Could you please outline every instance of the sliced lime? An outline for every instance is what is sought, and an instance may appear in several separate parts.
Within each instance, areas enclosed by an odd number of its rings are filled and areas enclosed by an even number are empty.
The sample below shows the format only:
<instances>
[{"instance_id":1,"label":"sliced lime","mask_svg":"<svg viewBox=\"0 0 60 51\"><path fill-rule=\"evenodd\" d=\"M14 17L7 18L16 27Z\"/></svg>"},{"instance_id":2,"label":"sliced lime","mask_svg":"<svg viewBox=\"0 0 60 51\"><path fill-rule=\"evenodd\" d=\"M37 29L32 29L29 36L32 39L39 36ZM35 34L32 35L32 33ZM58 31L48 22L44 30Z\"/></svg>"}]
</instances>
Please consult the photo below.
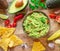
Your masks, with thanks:
<instances>
[{"instance_id":1,"label":"sliced lime","mask_svg":"<svg viewBox=\"0 0 60 51\"><path fill-rule=\"evenodd\" d=\"M8 19L8 16L3 14L0 14L0 18L3 19Z\"/></svg>"}]
</instances>

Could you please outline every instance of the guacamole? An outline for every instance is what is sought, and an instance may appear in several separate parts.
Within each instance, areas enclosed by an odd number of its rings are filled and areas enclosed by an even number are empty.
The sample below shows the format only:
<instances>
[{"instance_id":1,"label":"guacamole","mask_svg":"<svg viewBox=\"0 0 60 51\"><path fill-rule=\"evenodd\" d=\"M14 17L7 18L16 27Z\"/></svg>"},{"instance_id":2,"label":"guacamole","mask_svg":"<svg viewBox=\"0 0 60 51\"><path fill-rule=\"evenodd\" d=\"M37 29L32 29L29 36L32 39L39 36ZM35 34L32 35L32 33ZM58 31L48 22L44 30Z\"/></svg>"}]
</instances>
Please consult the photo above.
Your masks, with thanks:
<instances>
[{"instance_id":1,"label":"guacamole","mask_svg":"<svg viewBox=\"0 0 60 51\"><path fill-rule=\"evenodd\" d=\"M46 34L49 30L49 25L48 21L49 21L47 17L47 15L46 17L43 13L33 12L33 13L27 16L23 23L23 26L25 31L28 35L29 36L33 38L39 38L46 35Z\"/></svg>"}]
</instances>

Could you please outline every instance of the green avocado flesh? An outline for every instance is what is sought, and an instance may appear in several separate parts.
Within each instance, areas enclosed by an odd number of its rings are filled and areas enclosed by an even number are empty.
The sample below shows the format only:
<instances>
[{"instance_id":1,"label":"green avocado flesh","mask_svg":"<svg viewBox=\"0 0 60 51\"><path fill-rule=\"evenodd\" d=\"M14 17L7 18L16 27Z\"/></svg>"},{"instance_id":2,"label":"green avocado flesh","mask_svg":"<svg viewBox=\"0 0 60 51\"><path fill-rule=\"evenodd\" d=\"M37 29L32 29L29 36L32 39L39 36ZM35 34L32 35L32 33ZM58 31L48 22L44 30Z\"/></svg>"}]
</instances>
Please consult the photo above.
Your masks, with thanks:
<instances>
[{"instance_id":1,"label":"green avocado flesh","mask_svg":"<svg viewBox=\"0 0 60 51\"><path fill-rule=\"evenodd\" d=\"M46 35L46 34L49 30L49 25L48 21L49 21L47 17L47 15L46 17L43 13L33 12L33 13L27 16L23 23L23 26L26 33L27 31L28 36L32 37L33 38L39 38Z\"/></svg>"},{"instance_id":2,"label":"green avocado flesh","mask_svg":"<svg viewBox=\"0 0 60 51\"><path fill-rule=\"evenodd\" d=\"M22 7L16 8L15 5L17 1L18 0L14 0L8 10L9 13L15 13L24 9L28 2L28 0L23 0L23 4L24 3Z\"/></svg>"}]
</instances>

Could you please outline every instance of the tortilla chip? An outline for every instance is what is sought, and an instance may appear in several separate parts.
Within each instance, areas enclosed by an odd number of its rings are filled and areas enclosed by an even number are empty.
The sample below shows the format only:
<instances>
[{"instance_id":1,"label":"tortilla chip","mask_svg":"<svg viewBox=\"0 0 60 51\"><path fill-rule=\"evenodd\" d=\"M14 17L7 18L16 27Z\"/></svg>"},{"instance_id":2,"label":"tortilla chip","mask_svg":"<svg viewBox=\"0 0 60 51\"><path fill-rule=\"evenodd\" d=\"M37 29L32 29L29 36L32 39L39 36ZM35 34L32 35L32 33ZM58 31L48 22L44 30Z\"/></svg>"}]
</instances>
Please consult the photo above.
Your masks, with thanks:
<instances>
[{"instance_id":1,"label":"tortilla chip","mask_svg":"<svg viewBox=\"0 0 60 51\"><path fill-rule=\"evenodd\" d=\"M4 27L0 27L0 36L2 36L5 32L5 31Z\"/></svg>"},{"instance_id":2,"label":"tortilla chip","mask_svg":"<svg viewBox=\"0 0 60 51\"><path fill-rule=\"evenodd\" d=\"M10 38L10 40L9 47L13 47L23 44L23 41L15 35L12 35Z\"/></svg>"},{"instance_id":3,"label":"tortilla chip","mask_svg":"<svg viewBox=\"0 0 60 51\"><path fill-rule=\"evenodd\" d=\"M9 50L8 49L8 47L10 40L9 38L3 38L5 39L1 39L0 42L0 47L5 51Z\"/></svg>"},{"instance_id":4,"label":"tortilla chip","mask_svg":"<svg viewBox=\"0 0 60 51\"><path fill-rule=\"evenodd\" d=\"M38 51L36 50L41 51L45 51L45 47L39 42L34 42L33 45L32 51Z\"/></svg>"},{"instance_id":5,"label":"tortilla chip","mask_svg":"<svg viewBox=\"0 0 60 51\"><path fill-rule=\"evenodd\" d=\"M12 28L0 27L0 34L1 38L7 38L14 33L15 29L16 28Z\"/></svg>"}]
</instances>

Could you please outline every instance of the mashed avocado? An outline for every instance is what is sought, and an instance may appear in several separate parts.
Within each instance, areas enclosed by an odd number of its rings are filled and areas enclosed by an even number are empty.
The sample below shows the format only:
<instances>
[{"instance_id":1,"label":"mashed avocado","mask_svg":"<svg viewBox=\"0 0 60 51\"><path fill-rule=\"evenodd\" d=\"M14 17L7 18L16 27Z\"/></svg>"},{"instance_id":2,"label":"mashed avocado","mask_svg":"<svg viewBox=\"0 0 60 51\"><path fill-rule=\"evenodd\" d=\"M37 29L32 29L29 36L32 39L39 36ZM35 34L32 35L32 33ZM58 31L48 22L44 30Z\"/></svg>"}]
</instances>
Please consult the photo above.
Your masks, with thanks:
<instances>
[{"instance_id":1,"label":"mashed avocado","mask_svg":"<svg viewBox=\"0 0 60 51\"><path fill-rule=\"evenodd\" d=\"M25 32L26 32L29 34L27 35L33 38L39 38L46 35L46 34L49 30L49 25L47 16L46 16L42 13L33 12L32 14L28 15L24 21L23 25L24 27Z\"/></svg>"}]
</instances>

